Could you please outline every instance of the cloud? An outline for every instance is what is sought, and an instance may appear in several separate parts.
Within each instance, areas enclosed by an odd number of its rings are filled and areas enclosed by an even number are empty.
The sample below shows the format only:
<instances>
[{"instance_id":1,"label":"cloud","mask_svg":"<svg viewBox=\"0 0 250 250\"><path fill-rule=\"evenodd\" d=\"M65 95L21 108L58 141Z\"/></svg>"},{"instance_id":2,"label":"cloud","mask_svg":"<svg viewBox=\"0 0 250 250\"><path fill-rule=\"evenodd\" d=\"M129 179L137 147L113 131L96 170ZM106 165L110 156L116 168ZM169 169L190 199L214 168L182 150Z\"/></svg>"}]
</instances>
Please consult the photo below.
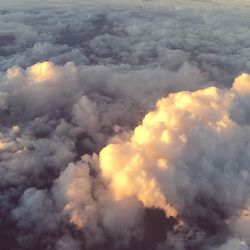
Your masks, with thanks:
<instances>
[{"instance_id":1,"label":"cloud","mask_svg":"<svg viewBox=\"0 0 250 250\"><path fill-rule=\"evenodd\" d=\"M245 74L236 79L231 89L223 90L212 87L194 92L179 92L159 100L156 105L156 109L145 116L140 126L136 127L130 139L122 142L107 145L100 153L100 170L106 184L115 200L120 201L129 197L136 197L147 208L159 208L165 211L166 216L175 216L179 221L180 225L188 226L196 221L198 227L201 232L214 234L216 228L220 228L217 236L224 237L223 232L227 227L227 220L236 216L245 206L248 199L248 155L247 150L249 142L249 128L247 124L242 125L231 118L230 110L236 100L249 94L249 76ZM249 224L246 216L235 220L234 227L228 229L234 231L246 240L248 239L247 229Z\"/></svg>"},{"instance_id":2,"label":"cloud","mask_svg":"<svg viewBox=\"0 0 250 250\"><path fill-rule=\"evenodd\" d=\"M159 100L154 110L150 111L129 136L123 137L117 142L117 138L101 150L100 154L84 155L79 162L70 163L55 181L49 195L55 203L58 216L66 219L85 235L84 245L93 247L110 242L106 237L112 240L113 247L128 246L133 239L139 242L143 239L144 223L143 219L146 215L146 209L160 209L164 211L166 217L172 218L174 226L169 232L165 231L166 237L166 242L160 242L159 248L170 247L174 249L183 249L199 246L203 249L222 249L232 248L247 249L248 241L248 214L244 212L248 209L248 183L249 173L247 164L248 160L249 128L248 124L243 125L235 120L231 119L231 109L239 99L249 95L248 82L248 75L242 75L236 79L232 87L228 89L221 89L214 87L210 87L191 92L186 91L173 94ZM13 211L14 218L20 223L27 206L36 214L34 218L39 219L40 215L36 213L36 208L28 206L34 198L28 198L30 193L35 191L28 190L24 193L19 207ZM35 192L34 199L44 194L43 189ZM83 101L92 106L84 95ZM189 234L194 238L190 242ZM239 236L243 240L236 240Z\"/></svg>"},{"instance_id":3,"label":"cloud","mask_svg":"<svg viewBox=\"0 0 250 250\"><path fill-rule=\"evenodd\" d=\"M74 238L70 228L67 234L59 233L57 237L51 235L51 230L60 231L58 224L66 222L68 228L71 220L78 228L84 228L85 223L91 225L86 237L90 240L84 241L86 245L96 242L103 242L107 233L123 245L129 244L131 237L140 237L143 226L144 208L139 201L129 198L118 203L107 196L100 204L89 193L96 189L99 193L102 188L92 184L93 180L89 180L88 172L85 168L85 177L80 178L81 174L75 166L83 154L97 152L114 136L119 140L129 136L129 130L137 124L143 115L157 99L167 92L182 89L196 89L206 79L196 67L186 64L177 72L160 69L131 70L123 72L103 66L76 66L72 61L61 66L48 61L44 61L25 68L15 66L9 69L1 78L1 132L0 136L1 146L1 213L7 220L0 226L9 234L16 234L17 242L8 244L21 248L54 246L55 250L65 237L72 236L78 246L78 241L82 242L82 238ZM72 184L79 173L79 187L86 188L86 200L82 199L82 190L73 195L77 188ZM94 207L92 212L90 208L87 216L83 208L86 204ZM15 227L9 231L4 223L16 223ZM124 219L118 220L119 211L124 211ZM35 223L37 229L33 236L30 231ZM93 175L99 175L99 169L90 170ZM51 220L51 229L45 225ZM45 241L38 243L41 236ZM46 205L46 211L39 207ZM124 224L118 231L118 224ZM103 214L98 213L101 206ZM59 243L52 240L53 236ZM187 72L193 72L191 77ZM57 184L53 184L58 177ZM29 244L25 238L29 237ZM30 214L29 219L25 218Z\"/></svg>"},{"instance_id":4,"label":"cloud","mask_svg":"<svg viewBox=\"0 0 250 250\"><path fill-rule=\"evenodd\" d=\"M222 246L217 249L222 250L232 250L230 249L244 250L248 249L248 248L247 244L243 241L238 239L231 239L226 243L222 245Z\"/></svg>"},{"instance_id":5,"label":"cloud","mask_svg":"<svg viewBox=\"0 0 250 250\"><path fill-rule=\"evenodd\" d=\"M46 1L42 3L27 0L21 4L14 0L3 2L0 12L0 174L0 243L4 249L50 249L54 250L105 249L170 249L178 250L195 249L249 249L249 126L250 122L249 83L249 24L248 5L239 0L225 6L225 1L126 1Z\"/></svg>"},{"instance_id":6,"label":"cloud","mask_svg":"<svg viewBox=\"0 0 250 250\"><path fill-rule=\"evenodd\" d=\"M224 1L168 1L156 1L121 1L114 3L110 1L95 2L91 1L80 1L69 4L62 1L58 1L25 5L17 9L6 5L0 17L0 22L4 28L1 32L2 43L0 50L1 61L0 68L2 72L16 65L23 67L29 66L40 61L51 61L61 65L73 60L77 65L106 65L113 67L125 65L138 68L154 68L161 67L168 70L178 70L185 62L197 66L208 75L209 79L225 85L232 81L240 72L249 70L249 40L247 7L243 8L243 3L223 4Z\"/></svg>"}]
</instances>

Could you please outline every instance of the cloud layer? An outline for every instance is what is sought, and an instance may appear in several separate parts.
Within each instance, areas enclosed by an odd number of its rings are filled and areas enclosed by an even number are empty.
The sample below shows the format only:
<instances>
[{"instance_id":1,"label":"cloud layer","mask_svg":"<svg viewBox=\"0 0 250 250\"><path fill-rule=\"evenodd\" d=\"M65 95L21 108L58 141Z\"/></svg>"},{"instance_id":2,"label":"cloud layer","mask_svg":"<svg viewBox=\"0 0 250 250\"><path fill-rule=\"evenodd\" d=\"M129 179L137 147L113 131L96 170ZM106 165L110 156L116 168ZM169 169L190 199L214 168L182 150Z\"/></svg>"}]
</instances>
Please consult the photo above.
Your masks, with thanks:
<instances>
[{"instance_id":1,"label":"cloud layer","mask_svg":"<svg viewBox=\"0 0 250 250\"><path fill-rule=\"evenodd\" d=\"M236 3L223 7L223 1L157 1L120 1L115 4L111 1L93 2L82 1L67 3L62 1L30 2L15 7L14 1L4 2L0 10L0 231L0 244L3 249L22 250L56 250L107 249L130 250L140 249L207 250L248 250L250 243L249 194L250 96L249 53L249 18L247 5Z\"/></svg>"},{"instance_id":2,"label":"cloud layer","mask_svg":"<svg viewBox=\"0 0 250 250\"><path fill-rule=\"evenodd\" d=\"M248 8L241 3L224 5L222 1L209 2L191 1L182 1L178 3L171 1L140 1L133 4L129 1L121 1L116 4L105 0L100 3L81 1L67 4L59 1L52 3L34 4L28 4L14 8L14 4L3 5L0 17L1 32L0 37L0 54L1 58L0 69L4 71L13 66L18 65L22 67L27 67L39 61L49 60L62 65L69 61L73 61L78 65L106 65L114 67L120 66L124 70L134 68L151 68L160 67L170 70L176 70L187 62L198 67L208 75L209 79L225 85L232 81L241 72L249 70L249 32L248 27L249 21Z\"/></svg>"}]
</instances>

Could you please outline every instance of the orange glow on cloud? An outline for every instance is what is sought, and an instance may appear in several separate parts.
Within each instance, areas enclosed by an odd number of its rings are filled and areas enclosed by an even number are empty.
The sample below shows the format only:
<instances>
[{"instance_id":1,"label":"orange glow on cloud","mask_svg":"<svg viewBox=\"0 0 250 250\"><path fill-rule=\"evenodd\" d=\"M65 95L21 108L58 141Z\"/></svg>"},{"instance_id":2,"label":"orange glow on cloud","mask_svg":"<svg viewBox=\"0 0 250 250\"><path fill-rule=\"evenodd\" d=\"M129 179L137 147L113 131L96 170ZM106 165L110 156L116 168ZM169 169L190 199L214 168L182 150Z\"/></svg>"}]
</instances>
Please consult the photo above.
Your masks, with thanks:
<instances>
[{"instance_id":1,"label":"orange glow on cloud","mask_svg":"<svg viewBox=\"0 0 250 250\"><path fill-rule=\"evenodd\" d=\"M178 158L178 154L189 144L189 134L193 127L198 125L212 130L216 133L222 133L228 130L232 125L228 112L233 99L240 93L246 93L250 92L250 77L247 75L243 75L237 78L232 88L228 90L221 90L215 87L211 87L193 92L180 92L161 99L157 102L155 110L147 114L140 125L136 127L133 134L129 140L116 144L111 144L105 147L100 153L100 166L103 178L105 179L115 199L120 200L130 196L134 196L143 203L145 207L154 207L163 209L167 216L176 216L178 212L173 200L173 196L169 201L169 196L168 191L160 181L159 176L164 175L168 176L170 174L174 164L171 160Z\"/></svg>"},{"instance_id":2,"label":"orange glow on cloud","mask_svg":"<svg viewBox=\"0 0 250 250\"><path fill-rule=\"evenodd\" d=\"M242 94L249 93L250 93L250 75L245 73L241 74L239 77L238 76L235 80L233 84L233 89Z\"/></svg>"},{"instance_id":3,"label":"orange glow on cloud","mask_svg":"<svg viewBox=\"0 0 250 250\"><path fill-rule=\"evenodd\" d=\"M39 63L35 64L28 68L28 73L29 79L33 81L38 83L55 79L57 76L57 71L55 65L51 62L41 62L43 63Z\"/></svg>"}]
</instances>

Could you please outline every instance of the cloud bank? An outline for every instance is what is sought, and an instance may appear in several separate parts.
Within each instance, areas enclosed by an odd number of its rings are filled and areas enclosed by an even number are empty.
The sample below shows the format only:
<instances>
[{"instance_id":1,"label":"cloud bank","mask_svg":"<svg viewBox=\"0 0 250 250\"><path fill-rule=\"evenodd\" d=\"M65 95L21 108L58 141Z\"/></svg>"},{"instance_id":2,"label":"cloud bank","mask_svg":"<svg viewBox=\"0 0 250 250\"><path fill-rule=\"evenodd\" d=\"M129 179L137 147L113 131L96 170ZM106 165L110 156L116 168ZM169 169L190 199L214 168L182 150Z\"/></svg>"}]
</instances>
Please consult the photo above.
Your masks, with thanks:
<instances>
[{"instance_id":1,"label":"cloud bank","mask_svg":"<svg viewBox=\"0 0 250 250\"><path fill-rule=\"evenodd\" d=\"M198 67L207 74L209 79L227 86L241 72L249 72L249 33L248 26L249 22L248 7L239 2L223 4L223 1L156 1L132 1L119 1L115 4L108 1L97 2L89 1L68 2L56 1L49 3L41 3L37 2L15 7L15 3L3 4L0 17L1 32L0 37L0 70L3 72L16 65L26 68L35 63L46 60L62 65L72 60L78 65L105 65L126 70L133 68L155 68L159 67L170 70L176 71L187 62L194 66Z\"/></svg>"},{"instance_id":2,"label":"cloud bank","mask_svg":"<svg viewBox=\"0 0 250 250\"><path fill-rule=\"evenodd\" d=\"M10 68L4 77L1 87L2 102L1 165L1 214L6 216L1 225L6 233L16 235L15 247L23 249L49 247L53 249L72 249L107 247L126 249L135 245L142 247L145 242L146 221L155 216L163 216L167 228L163 232L164 236L160 241L151 243L150 247L180 249L224 249L225 247L239 245L243 250L248 246L249 196L248 192L249 186L248 151L250 136L248 115L249 111L250 75L243 74L236 78L231 88L227 89L208 87L194 91L180 91L160 99L164 85L166 93L169 88L188 88L185 84L172 86L166 82L157 89L157 83L148 82L138 72L118 73L102 66L86 66L76 67L72 62L60 67L48 61L30 66L25 70L18 67ZM178 72L144 71L152 76L163 74L163 79L172 77L176 82L183 80L183 69ZM197 74L197 85L203 76L194 68L187 66ZM142 81L140 91L134 93L138 80ZM139 122L146 109L151 111ZM5 228L12 223L16 225L11 229ZM151 104L159 98L154 109ZM135 104L137 112L131 113ZM192 241L187 236L192 234ZM8 246L8 239L3 240ZM134 129L135 124L140 124Z\"/></svg>"},{"instance_id":3,"label":"cloud bank","mask_svg":"<svg viewBox=\"0 0 250 250\"><path fill-rule=\"evenodd\" d=\"M96 2L81 1L69 3L61 1L27 3L17 6L8 1L1 6L0 13L0 230L0 244L3 249L22 250L58 250L107 249L130 250L140 249L207 250L249 250L249 214L250 200L249 193L250 97L248 7L240 2L223 7L223 1L178 1L144 1Z\"/></svg>"}]
</instances>

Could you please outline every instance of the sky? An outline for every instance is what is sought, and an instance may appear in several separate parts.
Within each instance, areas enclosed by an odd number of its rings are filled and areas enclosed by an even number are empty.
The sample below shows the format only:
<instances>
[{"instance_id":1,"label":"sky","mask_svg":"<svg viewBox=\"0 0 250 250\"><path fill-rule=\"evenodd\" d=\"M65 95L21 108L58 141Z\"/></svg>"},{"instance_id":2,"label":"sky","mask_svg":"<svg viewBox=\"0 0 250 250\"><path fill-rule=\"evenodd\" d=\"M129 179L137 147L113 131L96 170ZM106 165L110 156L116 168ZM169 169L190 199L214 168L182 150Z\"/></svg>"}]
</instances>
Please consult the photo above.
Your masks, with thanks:
<instances>
[{"instance_id":1,"label":"sky","mask_svg":"<svg viewBox=\"0 0 250 250\"><path fill-rule=\"evenodd\" d=\"M249 1L201 0L147 0L92 1L36 0L1 0L0 5L0 219L0 247L4 250L150 250L248 250L250 246L250 195L250 119L250 62Z\"/></svg>"}]
</instances>

